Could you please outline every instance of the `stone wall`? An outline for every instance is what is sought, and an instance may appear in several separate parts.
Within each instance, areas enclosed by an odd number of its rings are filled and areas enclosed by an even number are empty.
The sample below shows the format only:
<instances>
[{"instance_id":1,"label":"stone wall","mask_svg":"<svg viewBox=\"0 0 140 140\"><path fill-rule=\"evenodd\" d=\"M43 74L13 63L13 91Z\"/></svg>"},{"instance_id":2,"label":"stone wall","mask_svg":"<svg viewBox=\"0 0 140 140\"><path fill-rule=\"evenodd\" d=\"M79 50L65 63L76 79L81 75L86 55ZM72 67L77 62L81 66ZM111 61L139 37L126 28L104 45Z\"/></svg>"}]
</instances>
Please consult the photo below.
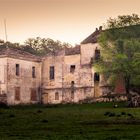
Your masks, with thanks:
<instances>
[{"instance_id":1,"label":"stone wall","mask_svg":"<svg viewBox=\"0 0 140 140\"><path fill-rule=\"evenodd\" d=\"M21 104L36 103L40 101L40 97L41 79L41 63L36 62L12 58L7 58L8 69L7 70L8 73L7 78L7 100L8 104ZM19 64L19 75L16 75L16 64ZM32 67L35 67L35 78L32 77ZM32 97L30 96L35 96L36 98L36 100ZM33 92L34 90L34 94ZM17 95L17 99L16 97ZM35 100L32 100L33 99Z\"/></svg>"},{"instance_id":2,"label":"stone wall","mask_svg":"<svg viewBox=\"0 0 140 140\"><path fill-rule=\"evenodd\" d=\"M42 65L42 95L43 93L42 98L43 103L59 103L74 102L78 102L88 98L93 98L95 97L94 88L94 71L91 66L90 61L91 57L93 57L94 53L93 55L94 50L89 56L90 49L88 49L86 54L81 53L72 55L72 54L67 55L62 54L58 55L52 55L45 58L44 59ZM50 68L51 66L54 66L55 73L54 71L55 78L50 80ZM89 60L85 63L82 63L85 59L86 58ZM57 94L59 95L59 99L55 99ZM95 46L91 46L92 50ZM100 95L95 95L98 96Z\"/></svg>"}]
</instances>

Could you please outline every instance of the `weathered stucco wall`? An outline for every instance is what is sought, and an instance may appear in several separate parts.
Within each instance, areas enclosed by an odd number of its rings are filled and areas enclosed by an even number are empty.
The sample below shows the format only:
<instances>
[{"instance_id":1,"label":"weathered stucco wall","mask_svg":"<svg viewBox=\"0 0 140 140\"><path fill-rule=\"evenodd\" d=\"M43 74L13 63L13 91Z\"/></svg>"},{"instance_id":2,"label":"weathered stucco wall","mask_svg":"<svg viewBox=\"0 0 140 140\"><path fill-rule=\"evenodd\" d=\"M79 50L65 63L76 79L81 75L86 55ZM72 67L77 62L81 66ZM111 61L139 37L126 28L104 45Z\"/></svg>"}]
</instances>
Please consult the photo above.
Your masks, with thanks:
<instances>
[{"instance_id":1,"label":"weathered stucco wall","mask_svg":"<svg viewBox=\"0 0 140 140\"><path fill-rule=\"evenodd\" d=\"M0 94L5 94L7 91L7 85L6 87L7 83L6 85L7 81L7 58L0 58Z\"/></svg>"},{"instance_id":2,"label":"weathered stucco wall","mask_svg":"<svg viewBox=\"0 0 140 140\"><path fill-rule=\"evenodd\" d=\"M64 59L63 54L61 57L61 55L59 56L52 56L46 57L42 63L42 84L43 88L51 89L52 88L61 88L62 86L62 74L63 74L62 72ZM54 66L54 79L50 79L50 67L53 66Z\"/></svg>"},{"instance_id":3,"label":"weathered stucco wall","mask_svg":"<svg viewBox=\"0 0 140 140\"><path fill-rule=\"evenodd\" d=\"M87 44L81 44L81 65L85 65L90 63L91 61L92 56L94 59L95 55L95 51L96 49L100 49L100 47L98 43L89 43Z\"/></svg>"},{"instance_id":4,"label":"weathered stucco wall","mask_svg":"<svg viewBox=\"0 0 140 140\"><path fill-rule=\"evenodd\" d=\"M40 92L39 91L41 87L41 63L30 61L17 59L9 58L7 59L8 67L8 82L7 80L8 86L8 90L7 95L8 103L11 104L25 103L30 103L39 102L40 94L39 96ZM19 91L19 98L18 100L14 99L16 98L15 92L16 88L20 88ZM19 76L16 75L16 64L19 64ZM35 67L35 78L32 77L32 67ZM31 96L31 92L32 88L34 91L33 95L32 95L34 99L32 101Z\"/></svg>"},{"instance_id":5,"label":"weathered stucco wall","mask_svg":"<svg viewBox=\"0 0 140 140\"><path fill-rule=\"evenodd\" d=\"M72 52L67 49L67 53L63 50L57 53L53 53L49 55L42 59L42 62L34 59L28 59L28 57L24 60L20 57L15 58L9 57L0 58L0 82L1 80L0 88L2 92L7 94L7 98L8 104L16 104L23 103L21 104L36 103L41 101L44 103L50 103L75 102L79 102L83 100L89 99L93 99L97 98L101 96L103 92L103 88L104 84L103 79L101 74L99 77L100 81L95 81L95 75L96 71L92 65L95 59L95 51L100 48L99 44L95 43L90 43L86 44L81 44L81 46L78 46L78 53L72 54ZM53 78L50 78L50 67L54 67L54 73ZM19 64L19 75L16 75L16 64ZM32 67L35 67L35 78L32 77Z\"/></svg>"},{"instance_id":6,"label":"weathered stucco wall","mask_svg":"<svg viewBox=\"0 0 140 140\"><path fill-rule=\"evenodd\" d=\"M86 54L64 55L55 55L46 57L43 62L42 69L42 75L43 95L42 97L43 103L52 103L71 102L78 102L87 98L93 98L98 96L97 94L95 97L94 88L94 68L93 70L90 64L90 60L93 55L88 55L88 53ZM50 79L49 74L50 76L50 66L54 66L54 72L55 78L51 80ZM88 60L86 63L86 65L81 65L82 57L88 58ZM56 94L58 94L59 98L60 99L56 99ZM95 47L93 46L89 46L93 48ZM91 50L85 50L88 52ZM87 46L84 46L84 50L85 48ZM73 68L71 71L71 67Z\"/></svg>"}]
</instances>

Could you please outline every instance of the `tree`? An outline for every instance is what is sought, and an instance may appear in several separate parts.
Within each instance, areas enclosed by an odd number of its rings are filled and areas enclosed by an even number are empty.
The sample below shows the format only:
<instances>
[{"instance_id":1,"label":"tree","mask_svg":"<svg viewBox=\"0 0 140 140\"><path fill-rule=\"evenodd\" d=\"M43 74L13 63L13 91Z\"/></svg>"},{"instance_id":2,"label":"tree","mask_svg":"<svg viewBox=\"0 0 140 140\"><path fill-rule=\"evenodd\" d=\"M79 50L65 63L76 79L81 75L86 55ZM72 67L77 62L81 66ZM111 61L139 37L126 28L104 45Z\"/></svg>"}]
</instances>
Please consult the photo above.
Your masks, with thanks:
<instances>
[{"instance_id":1,"label":"tree","mask_svg":"<svg viewBox=\"0 0 140 140\"><path fill-rule=\"evenodd\" d=\"M57 41L52 40L54 39L46 38L48 39L44 38L37 37L35 38L30 38L26 40L24 45L24 49L26 52L26 50L31 52L31 53L33 52L34 54L43 55L47 54L51 52L54 52L60 50L65 47L72 47L71 45L67 43L63 43L57 40Z\"/></svg>"},{"instance_id":2,"label":"tree","mask_svg":"<svg viewBox=\"0 0 140 140\"><path fill-rule=\"evenodd\" d=\"M138 77L140 78L140 33L140 27L139 23L140 19L137 15L131 15L133 16L126 15L128 16L117 16L119 17L114 19L116 20L110 20L110 18L107 22L107 27L109 28L102 32L98 39L101 47L101 53L102 55L100 60L94 64L94 65L99 72L105 74L107 79L108 79L112 77L116 77L115 79L119 76L123 77L125 84L126 93L129 101L131 85L134 84L135 86L136 82L136 78L137 80L137 84L139 83L140 79L138 79Z\"/></svg>"},{"instance_id":3,"label":"tree","mask_svg":"<svg viewBox=\"0 0 140 140\"><path fill-rule=\"evenodd\" d=\"M116 18L110 18L108 19L106 24L105 27L109 29L112 28L118 28L127 26L136 25L140 24L140 18L137 14L134 14L130 15L123 15L119 16Z\"/></svg>"}]
</instances>

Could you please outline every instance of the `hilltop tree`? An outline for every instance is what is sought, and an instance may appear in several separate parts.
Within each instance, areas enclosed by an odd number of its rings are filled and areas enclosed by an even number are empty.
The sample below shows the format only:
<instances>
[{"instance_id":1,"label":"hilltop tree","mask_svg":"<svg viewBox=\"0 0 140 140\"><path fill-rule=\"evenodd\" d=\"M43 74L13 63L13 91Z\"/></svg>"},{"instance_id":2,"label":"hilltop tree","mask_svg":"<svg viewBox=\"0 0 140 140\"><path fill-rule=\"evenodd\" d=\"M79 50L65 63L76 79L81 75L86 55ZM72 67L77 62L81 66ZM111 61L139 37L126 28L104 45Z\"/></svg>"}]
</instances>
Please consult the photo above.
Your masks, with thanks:
<instances>
[{"instance_id":1,"label":"hilltop tree","mask_svg":"<svg viewBox=\"0 0 140 140\"><path fill-rule=\"evenodd\" d=\"M112 77L116 77L120 76L124 79L125 83L126 92L128 96L127 96L129 101L130 97L130 85L139 85L140 83L140 70L139 72L140 64L140 27L139 22L140 24L140 18L136 15L133 14L132 16L126 15L128 16L117 16L119 17L114 19L116 20L110 20L110 18L107 22L107 27L109 28L102 32L98 39L101 46L101 55L102 53L101 59L97 62L95 64L96 69L100 72L105 74L107 79L111 78Z\"/></svg>"}]
</instances>

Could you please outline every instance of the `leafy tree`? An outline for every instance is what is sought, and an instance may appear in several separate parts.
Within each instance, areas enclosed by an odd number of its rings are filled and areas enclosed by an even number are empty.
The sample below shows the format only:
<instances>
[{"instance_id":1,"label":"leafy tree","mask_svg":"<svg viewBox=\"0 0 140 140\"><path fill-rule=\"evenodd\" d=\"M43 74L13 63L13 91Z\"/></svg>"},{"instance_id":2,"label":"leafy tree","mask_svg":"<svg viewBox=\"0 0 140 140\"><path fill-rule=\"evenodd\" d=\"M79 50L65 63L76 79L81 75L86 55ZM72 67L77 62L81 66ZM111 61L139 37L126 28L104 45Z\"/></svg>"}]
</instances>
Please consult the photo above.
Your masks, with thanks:
<instances>
[{"instance_id":1,"label":"leafy tree","mask_svg":"<svg viewBox=\"0 0 140 140\"><path fill-rule=\"evenodd\" d=\"M108 19L106 24L105 27L109 29L112 28L118 28L127 26L136 25L140 24L140 18L137 14L134 14L130 15L123 15L119 16L116 18L110 18Z\"/></svg>"},{"instance_id":2,"label":"leafy tree","mask_svg":"<svg viewBox=\"0 0 140 140\"><path fill-rule=\"evenodd\" d=\"M135 15L130 16L126 15L128 16L118 16L115 20L111 20L107 21L107 27L109 27L109 28L102 32L98 39L101 47L101 59L94 64L94 65L99 72L104 73L107 79L111 79L112 77L116 77L115 79L119 76L120 76L124 79L125 83L126 92L128 96L128 100L129 98L131 85L140 85L140 25L133 25L133 23L135 24L139 24L139 17Z\"/></svg>"},{"instance_id":3,"label":"leafy tree","mask_svg":"<svg viewBox=\"0 0 140 140\"><path fill-rule=\"evenodd\" d=\"M31 52L32 53L40 55L45 55L45 54L59 50L60 50L65 47L72 47L71 45L67 43L63 43L57 40L58 41L51 40L53 39L47 38L48 39L44 38L37 37L35 38L30 38L25 41L25 46L23 47L25 51L26 51L26 50Z\"/></svg>"}]
</instances>

